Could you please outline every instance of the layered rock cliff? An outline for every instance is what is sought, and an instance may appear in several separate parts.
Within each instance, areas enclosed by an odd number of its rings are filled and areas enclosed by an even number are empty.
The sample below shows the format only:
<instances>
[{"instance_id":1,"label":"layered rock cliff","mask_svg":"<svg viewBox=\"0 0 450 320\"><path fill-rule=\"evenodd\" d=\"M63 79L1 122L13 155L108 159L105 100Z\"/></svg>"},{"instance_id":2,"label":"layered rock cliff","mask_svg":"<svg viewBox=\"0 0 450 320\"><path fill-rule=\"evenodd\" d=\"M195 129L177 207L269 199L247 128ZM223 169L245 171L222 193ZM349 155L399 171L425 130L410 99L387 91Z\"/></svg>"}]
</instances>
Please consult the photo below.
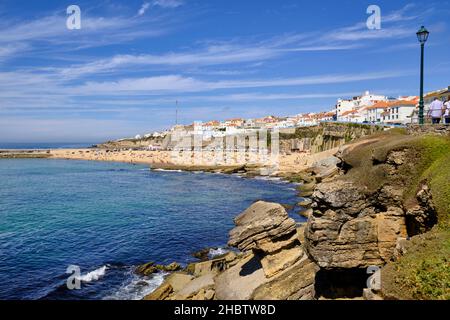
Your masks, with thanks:
<instances>
[{"instance_id":1,"label":"layered rock cliff","mask_svg":"<svg viewBox=\"0 0 450 320\"><path fill-rule=\"evenodd\" d=\"M351 141L374 133L382 130L384 128L377 126L358 124L321 123L319 125L311 127L302 127L296 128L292 133L280 133L280 151L285 153L288 152L303 152L316 153L321 152L342 146Z\"/></svg>"},{"instance_id":2,"label":"layered rock cliff","mask_svg":"<svg viewBox=\"0 0 450 320\"><path fill-rule=\"evenodd\" d=\"M341 175L331 181L318 184L312 196L313 202L313 213L308 221L305 235L307 251L322 268L360 268L375 265L382 265L392 260L397 243L401 239L427 231L438 221L427 182L423 181L414 189L415 197L410 197L412 179L411 175L418 164L417 151L413 149L412 140L408 137L400 137L381 135L379 137L343 148L336 156L341 160Z\"/></svg>"},{"instance_id":3,"label":"layered rock cliff","mask_svg":"<svg viewBox=\"0 0 450 320\"><path fill-rule=\"evenodd\" d=\"M439 253L438 265L448 251L445 247L449 237L448 230L449 200L450 182L443 177L450 176L450 168L441 166L446 159L450 159L450 142L448 138L431 135L407 135L400 131L395 131L374 135L343 147L335 156L339 159L335 178L317 183L312 194L312 213L309 217L305 232L305 249L311 259L319 265L322 273L333 274L345 270L353 272L356 281L367 267L377 266L382 267L382 287L375 296L371 290L365 289L366 298L380 298L380 296L397 299L432 296L413 294L418 287L429 285L430 276L426 276L421 280L417 281L417 273L424 272L421 268L427 260ZM425 233L434 234L431 238L448 239L443 244L435 241L436 248L413 259L410 242L417 243L408 239L424 239L420 235ZM448 287L450 280L435 284L440 290L436 290L435 296L441 297L450 294ZM447 280L450 273L450 268L434 270ZM408 261L409 271L399 261ZM405 289L399 291L394 288L400 286ZM391 263L401 267L390 268ZM418 248L428 246L424 244ZM403 257L408 252L409 256Z\"/></svg>"},{"instance_id":4,"label":"layered rock cliff","mask_svg":"<svg viewBox=\"0 0 450 320\"><path fill-rule=\"evenodd\" d=\"M373 299L450 298L448 255L450 251L449 219L450 205L450 139L444 136L408 135L401 131L393 131L375 134L343 146L334 156L318 162L304 172L299 172L295 177L304 181L301 191L311 196L311 201L304 201L303 205L309 207L308 222L298 226L287 214L282 205L258 201L234 219L235 228L230 231L229 245L238 249L239 253L231 253L213 260L192 264L185 271L172 274L160 288L150 295L147 299L293 299L360 298ZM367 289L367 267L382 267L376 274L382 278L381 287Z\"/></svg>"}]
</instances>

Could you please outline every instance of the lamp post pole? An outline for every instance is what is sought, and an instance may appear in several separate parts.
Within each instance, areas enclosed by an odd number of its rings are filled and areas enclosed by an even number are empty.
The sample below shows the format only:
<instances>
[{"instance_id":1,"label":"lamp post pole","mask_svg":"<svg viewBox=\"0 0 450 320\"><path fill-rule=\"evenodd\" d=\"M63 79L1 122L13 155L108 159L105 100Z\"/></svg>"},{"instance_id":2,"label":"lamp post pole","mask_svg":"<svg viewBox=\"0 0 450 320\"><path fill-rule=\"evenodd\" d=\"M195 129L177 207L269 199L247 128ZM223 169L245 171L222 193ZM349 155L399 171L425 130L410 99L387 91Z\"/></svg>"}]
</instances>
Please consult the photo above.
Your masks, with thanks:
<instances>
[{"instance_id":1,"label":"lamp post pole","mask_svg":"<svg viewBox=\"0 0 450 320\"><path fill-rule=\"evenodd\" d=\"M429 34L428 30L423 26L422 26L416 34L419 42L421 46L421 56L420 77L420 93L419 108L419 112L418 116L419 124L422 125L424 124L424 110L423 89L424 67L424 46L426 41L427 41Z\"/></svg>"},{"instance_id":2,"label":"lamp post pole","mask_svg":"<svg viewBox=\"0 0 450 320\"><path fill-rule=\"evenodd\" d=\"M424 74L423 76L424 68L424 43L421 43L421 58L420 77L420 91L419 110L419 124L422 125L424 124L424 109L423 90L423 80Z\"/></svg>"}]
</instances>

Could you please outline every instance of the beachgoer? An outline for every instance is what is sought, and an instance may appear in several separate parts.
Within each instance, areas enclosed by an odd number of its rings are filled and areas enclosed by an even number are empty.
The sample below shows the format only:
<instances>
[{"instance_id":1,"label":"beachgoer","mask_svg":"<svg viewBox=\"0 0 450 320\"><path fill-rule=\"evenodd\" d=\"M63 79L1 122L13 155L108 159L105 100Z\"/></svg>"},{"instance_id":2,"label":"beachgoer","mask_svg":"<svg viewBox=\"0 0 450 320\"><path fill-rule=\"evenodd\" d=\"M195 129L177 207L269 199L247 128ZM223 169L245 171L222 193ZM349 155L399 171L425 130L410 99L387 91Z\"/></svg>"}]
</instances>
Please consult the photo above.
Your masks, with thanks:
<instances>
[{"instance_id":1,"label":"beachgoer","mask_svg":"<svg viewBox=\"0 0 450 320\"><path fill-rule=\"evenodd\" d=\"M442 101L440 101L438 97L435 97L434 101L430 104L430 107L428 112L428 116L431 116L433 125L434 124L439 124L442 116L443 110L443 105Z\"/></svg>"},{"instance_id":2,"label":"beachgoer","mask_svg":"<svg viewBox=\"0 0 450 320\"><path fill-rule=\"evenodd\" d=\"M450 96L449 96L444 104L444 118L445 124L450 124Z\"/></svg>"}]
</instances>

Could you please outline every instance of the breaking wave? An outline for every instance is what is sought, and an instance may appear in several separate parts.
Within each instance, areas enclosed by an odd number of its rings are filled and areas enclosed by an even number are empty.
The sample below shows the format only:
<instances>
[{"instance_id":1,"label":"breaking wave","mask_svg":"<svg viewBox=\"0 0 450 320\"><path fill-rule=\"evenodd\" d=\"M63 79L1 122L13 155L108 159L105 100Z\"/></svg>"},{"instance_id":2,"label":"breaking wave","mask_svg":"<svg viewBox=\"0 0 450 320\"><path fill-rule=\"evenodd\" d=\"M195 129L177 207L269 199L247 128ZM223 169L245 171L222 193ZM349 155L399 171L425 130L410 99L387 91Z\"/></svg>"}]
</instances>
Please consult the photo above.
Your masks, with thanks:
<instances>
[{"instance_id":1,"label":"breaking wave","mask_svg":"<svg viewBox=\"0 0 450 320\"><path fill-rule=\"evenodd\" d=\"M130 278L118 289L113 293L104 297L103 300L140 300L152 292L162 284L166 275L169 275L165 272L161 272L154 274L150 277L142 277L136 274L130 269L129 274Z\"/></svg>"},{"instance_id":2,"label":"breaking wave","mask_svg":"<svg viewBox=\"0 0 450 320\"><path fill-rule=\"evenodd\" d=\"M158 169L153 169L153 171L164 172L183 172L182 170L178 170L166 169L156 168Z\"/></svg>"},{"instance_id":3,"label":"breaking wave","mask_svg":"<svg viewBox=\"0 0 450 320\"><path fill-rule=\"evenodd\" d=\"M229 250L222 248L218 247L220 248L216 248L218 249L211 248L208 253L208 258L211 259L215 258L216 257L224 254L228 252L229 252Z\"/></svg>"},{"instance_id":4,"label":"breaking wave","mask_svg":"<svg viewBox=\"0 0 450 320\"><path fill-rule=\"evenodd\" d=\"M81 276L77 277L77 279L83 282L89 282L96 281L103 277L106 273L106 270L110 268L106 265L99 268Z\"/></svg>"}]
</instances>

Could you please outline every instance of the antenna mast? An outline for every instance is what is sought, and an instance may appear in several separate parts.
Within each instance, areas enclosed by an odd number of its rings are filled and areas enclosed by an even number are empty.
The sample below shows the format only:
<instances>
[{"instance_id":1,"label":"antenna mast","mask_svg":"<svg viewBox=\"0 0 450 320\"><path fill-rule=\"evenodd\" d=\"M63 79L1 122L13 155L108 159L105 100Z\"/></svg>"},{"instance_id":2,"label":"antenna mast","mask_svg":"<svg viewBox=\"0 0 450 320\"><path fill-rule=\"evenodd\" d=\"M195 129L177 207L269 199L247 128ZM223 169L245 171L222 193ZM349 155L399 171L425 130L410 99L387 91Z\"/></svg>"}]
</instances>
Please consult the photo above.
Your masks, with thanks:
<instances>
[{"instance_id":1,"label":"antenna mast","mask_svg":"<svg viewBox=\"0 0 450 320\"><path fill-rule=\"evenodd\" d=\"M178 100L176 100L176 125L178 125Z\"/></svg>"}]
</instances>

